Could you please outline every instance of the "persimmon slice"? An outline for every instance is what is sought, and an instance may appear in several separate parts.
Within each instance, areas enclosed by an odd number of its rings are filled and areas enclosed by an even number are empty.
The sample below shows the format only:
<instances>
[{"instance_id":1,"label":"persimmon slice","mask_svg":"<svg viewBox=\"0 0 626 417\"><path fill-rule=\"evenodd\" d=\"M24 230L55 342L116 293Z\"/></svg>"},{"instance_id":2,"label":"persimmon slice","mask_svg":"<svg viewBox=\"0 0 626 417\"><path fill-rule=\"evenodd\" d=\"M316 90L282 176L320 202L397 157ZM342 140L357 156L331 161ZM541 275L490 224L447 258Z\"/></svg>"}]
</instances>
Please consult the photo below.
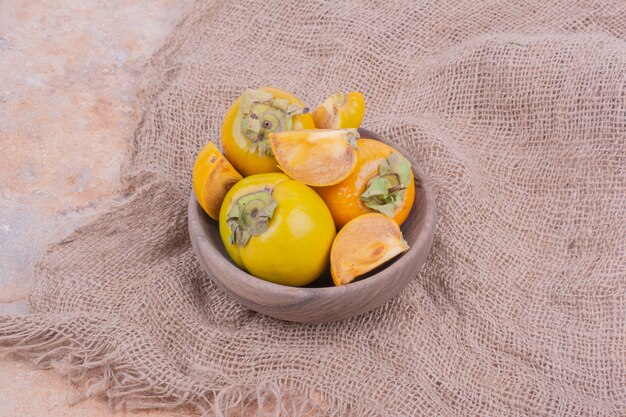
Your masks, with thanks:
<instances>
[{"instance_id":1,"label":"persimmon slice","mask_svg":"<svg viewBox=\"0 0 626 417\"><path fill-rule=\"evenodd\" d=\"M326 186L336 184L348 177L356 166L358 157L357 152L357 140L359 136L356 128L348 129L322 129L278 132L269 134L269 140L272 150L280 168L290 177L305 184L312 186Z\"/></svg>"},{"instance_id":2,"label":"persimmon slice","mask_svg":"<svg viewBox=\"0 0 626 417\"><path fill-rule=\"evenodd\" d=\"M233 167L228 160L224 157L213 143L208 142L201 150L196 158L192 172L193 189L199 203L206 213L213 219L218 220L221 205L228 190L236 183L243 178Z\"/></svg>"},{"instance_id":3,"label":"persimmon slice","mask_svg":"<svg viewBox=\"0 0 626 417\"><path fill-rule=\"evenodd\" d=\"M331 95L316 109L311 114L317 128L329 129L348 128L359 128L365 112L365 103L363 94L359 92L351 92L349 93L335 93Z\"/></svg>"},{"instance_id":4,"label":"persimmon slice","mask_svg":"<svg viewBox=\"0 0 626 417\"><path fill-rule=\"evenodd\" d=\"M380 213L372 213L359 216L350 221L340 230L335 239L330 253L331 275L336 286L348 284L356 278L374 269L409 249L407 242L403 239L401 230L395 221Z\"/></svg>"}]
</instances>

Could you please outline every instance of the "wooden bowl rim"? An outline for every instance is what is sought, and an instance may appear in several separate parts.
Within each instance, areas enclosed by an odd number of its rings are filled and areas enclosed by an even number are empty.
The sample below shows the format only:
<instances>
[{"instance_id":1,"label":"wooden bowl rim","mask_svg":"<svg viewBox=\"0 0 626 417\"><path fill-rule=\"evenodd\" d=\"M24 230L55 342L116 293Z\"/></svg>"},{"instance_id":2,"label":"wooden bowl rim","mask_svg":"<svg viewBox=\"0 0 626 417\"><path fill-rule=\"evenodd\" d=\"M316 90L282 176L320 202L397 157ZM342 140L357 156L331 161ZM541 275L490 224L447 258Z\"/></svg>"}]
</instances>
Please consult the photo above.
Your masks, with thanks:
<instances>
[{"instance_id":1,"label":"wooden bowl rim","mask_svg":"<svg viewBox=\"0 0 626 417\"><path fill-rule=\"evenodd\" d=\"M379 135L367 129L359 128L360 138L370 138L378 140L393 147L409 160L416 179L424 190L425 202L425 212L424 225L431 225L431 227L426 226L419 230L414 243L402 256L383 270L386 274L398 272L411 262L412 257L416 256L424 247L428 253L431 248L435 231L436 219L436 206L429 178L410 155L398 144L390 142ZM380 272L365 279L340 286L318 287L294 287L278 284L258 278L244 271L232 263L231 259L227 259L229 267L234 275L245 284L251 288L265 294L282 294L291 293L296 296L300 293L304 297L341 297L344 293L354 291L369 286L375 286L380 279L389 279ZM214 245L208 244L211 253L198 254L200 248L193 247L197 256L201 256L206 263L213 256L225 257ZM198 204L192 189L189 202L188 215L189 219L199 217ZM190 227L189 234L195 234L201 233L206 234L204 224L201 232ZM220 277L214 277L212 273L207 275L221 287ZM206 219L198 218L199 222L206 221L217 222L205 215ZM228 279L234 279L231 275ZM218 223L214 226L219 228Z\"/></svg>"}]
</instances>

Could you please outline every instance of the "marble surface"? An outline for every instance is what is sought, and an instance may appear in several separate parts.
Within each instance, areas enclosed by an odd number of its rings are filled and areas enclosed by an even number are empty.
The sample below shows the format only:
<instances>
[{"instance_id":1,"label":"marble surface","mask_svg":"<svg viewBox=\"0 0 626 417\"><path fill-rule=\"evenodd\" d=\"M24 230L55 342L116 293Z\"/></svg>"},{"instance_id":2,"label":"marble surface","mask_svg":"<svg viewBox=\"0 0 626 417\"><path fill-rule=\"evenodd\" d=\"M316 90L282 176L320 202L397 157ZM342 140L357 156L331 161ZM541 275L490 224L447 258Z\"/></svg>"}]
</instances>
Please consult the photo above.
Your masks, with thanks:
<instances>
[{"instance_id":1,"label":"marble surface","mask_svg":"<svg viewBox=\"0 0 626 417\"><path fill-rule=\"evenodd\" d=\"M182 2L170 0L132 1L26 1L0 0L0 139L0 302L0 312L24 313L28 310L26 296L34 262L41 256L47 244L68 233L105 205L120 189L120 166L125 157L128 140L139 118L134 92L144 64L180 16Z\"/></svg>"},{"instance_id":2,"label":"marble surface","mask_svg":"<svg viewBox=\"0 0 626 417\"><path fill-rule=\"evenodd\" d=\"M28 312L28 291L35 263L45 251L46 246L64 236L106 208L114 198L119 198L121 165L126 156L128 141L140 116L135 91L142 74L142 68L181 16L183 10L191 0L36 1L0 0L0 314L23 314ZM71 387L51 371L39 371L24 362L0 360L0 416L89 416L110 415L105 401L93 399L70 408L64 400ZM175 415L164 413L141 413L145 415Z\"/></svg>"},{"instance_id":3,"label":"marble surface","mask_svg":"<svg viewBox=\"0 0 626 417\"><path fill-rule=\"evenodd\" d=\"M163 417L188 417L195 415L182 410L150 410L138 412L126 411L111 412L106 402L100 398L89 398L75 403L74 397L78 395L77 388L70 385L67 378L48 371L42 371L22 361L0 361L0 416L5 417ZM10 376L10 380L5 378Z\"/></svg>"}]
</instances>

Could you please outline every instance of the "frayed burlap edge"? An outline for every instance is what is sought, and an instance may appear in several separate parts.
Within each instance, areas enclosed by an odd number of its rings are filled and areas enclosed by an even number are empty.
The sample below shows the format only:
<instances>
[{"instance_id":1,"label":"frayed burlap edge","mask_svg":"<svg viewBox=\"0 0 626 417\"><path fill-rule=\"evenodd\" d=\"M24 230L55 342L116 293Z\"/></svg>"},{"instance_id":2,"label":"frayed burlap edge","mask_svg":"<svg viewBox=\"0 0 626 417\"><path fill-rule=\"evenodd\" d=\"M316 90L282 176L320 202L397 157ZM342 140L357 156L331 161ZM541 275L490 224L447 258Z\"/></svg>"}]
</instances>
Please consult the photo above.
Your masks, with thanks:
<instances>
[{"instance_id":1,"label":"frayed burlap edge","mask_svg":"<svg viewBox=\"0 0 626 417\"><path fill-rule=\"evenodd\" d=\"M279 416L284 415L313 417L334 415L343 416L368 416L366 408L343 406L337 401L324 396L313 387L304 391L289 389L290 381L281 381L280 385L276 381L260 380L255 388L235 383L219 387L201 387L198 380L195 387L177 387L161 384L157 377L153 383L147 383L145 378L132 372L124 355L110 345L80 344L76 338L62 335L58 328L61 321L83 320L79 317L36 314L16 321L6 317L0 317L0 328L4 329L0 337L0 350L3 357L29 360L39 369L52 370L67 378L68 388L67 403L72 406L89 397L105 397L112 411L128 410L165 409L175 409L182 412L198 413L202 416ZM98 325L100 319L93 316L84 326Z\"/></svg>"}]
</instances>

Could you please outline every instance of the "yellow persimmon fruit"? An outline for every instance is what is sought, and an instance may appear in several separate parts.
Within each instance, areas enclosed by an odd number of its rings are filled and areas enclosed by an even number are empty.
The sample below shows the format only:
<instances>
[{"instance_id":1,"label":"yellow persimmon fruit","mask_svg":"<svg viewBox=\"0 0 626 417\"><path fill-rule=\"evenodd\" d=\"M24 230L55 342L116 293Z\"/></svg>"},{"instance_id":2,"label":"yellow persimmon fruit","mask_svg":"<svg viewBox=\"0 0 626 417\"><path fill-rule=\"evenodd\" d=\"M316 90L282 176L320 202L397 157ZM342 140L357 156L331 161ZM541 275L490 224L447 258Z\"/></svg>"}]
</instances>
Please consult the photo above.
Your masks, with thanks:
<instances>
[{"instance_id":1,"label":"yellow persimmon fruit","mask_svg":"<svg viewBox=\"0 0 626 417\"><path fill-rule=\"evenodd\" d=\"M331 95L316 109L311 113L316 127L320 129L359 128L364 116L365 108L365 103L363 94L359 92L352 92L348 93L335 93Z\"/></svg>"},{"instance_id":2,"label":"yellow persimmon fruit","mask_svg":"<svg viewBox=\"0 0 626 417\"><path fill-rule=\"evenodd\" d=\"M330 249L336 233L332 217L324 202L311 188L280 173L255 174L245 178L230 189L223 202L220 214L219 227L221 238L230 257L240 268L261 279L287 286L301 286L306 285L318 278L328 267Z\"/></svg>"},{"instance_id":3,"label":"yellow persimmon fruit","mask_svg":"<svg viewBox=\"0 0 626 417\"><path fill-rule=\"evenodd\" d=\"M223 121L221 138L225 156L243 176L271 172L280 172L268 141L268 135L273 132L307 129L315 129L312 117L299 99L291 93L272 87L262 87L257 89L246 89L240 98L234 101L226 113Z\"/></svg>"},{"instance_id":4,"label":"yellow persimmon fruit","mask_svg":"<svg viewBox=\"0 0 626 417\"><path fill-rule=\"evenodd\" d=\"M402 233L397 223L392 219L380 213L372 213L359 216L350 221L339 231L332 245L330 257L331 273L334 283L338 286L348 284L356 278L365 274L409 249L409 245L402 237Z\"/></svg>"},{"instance_id":5,"label":"yellow persimmon fruit","mask_svg":"<svg viewBox=\"0 0 626 417\"><path fill-rule=\"evenodd\" d=\"M192 172L192 179L194 192L200 205L211 218L218 220L221 205L226 194L231 187L243 178L222 154L213 143L209 142L201 150L196 158Z\"/></svg>"},{"instance_id":6,"label":"yellow persimmon fruit","mask_svg":"<svg viewBox=\"0 0 626 417\"><path fill-rule=\"evenodd\" d=\"M314 130L289 131L269 134L269 141L274 155L282 171L292 178L305 184L313 186L329 186L340 182L349 176L356 167L358 158L357 145L358 133L356 129L317 129Z\"/></svg>"}]
</instances>

